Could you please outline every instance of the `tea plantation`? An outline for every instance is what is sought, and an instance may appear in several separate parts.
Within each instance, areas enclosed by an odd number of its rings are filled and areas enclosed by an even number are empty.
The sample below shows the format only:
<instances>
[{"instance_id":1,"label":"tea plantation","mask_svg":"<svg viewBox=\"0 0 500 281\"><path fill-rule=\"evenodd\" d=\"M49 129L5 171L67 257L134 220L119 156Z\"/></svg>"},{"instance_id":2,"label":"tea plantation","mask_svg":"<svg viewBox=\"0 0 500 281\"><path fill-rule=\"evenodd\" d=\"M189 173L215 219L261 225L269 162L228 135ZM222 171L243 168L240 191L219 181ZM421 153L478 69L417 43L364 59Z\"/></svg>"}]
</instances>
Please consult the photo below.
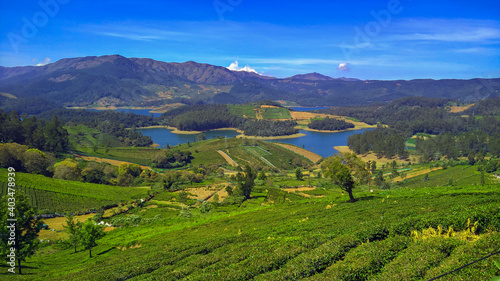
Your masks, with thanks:
<instances>
[{"instance_id":1,"label":"tea plantation","mask_svg":"<svg viewBox=\"0 0 500 281\"><path fill-rule=\"evenodd\" d=\"M61 243L44 243L40 251L26 262L25 274L8 276L10 280L253 280L427 280L500 250L500 187L496 181L485 185L463 185L404 188L366 192L360 187L354 196L360 200L348 204L348 197L335 187L325 188L323 197L306 198L292 193L288 194L284 203L276 204L269 200L265 186L254 190L253 197L239 205L214 204L214 208L209 211L193 208L181 211L168 205L149 203L142 208L134 208L134 214L123 214L117 217L137 216L135 223L110 231L93 251L96 255L92 258L82 249L76 253ZM500 272L493 262L500 259L497 255L450 274L438 280L488 280Z\"/></svg>"}]
</instances>

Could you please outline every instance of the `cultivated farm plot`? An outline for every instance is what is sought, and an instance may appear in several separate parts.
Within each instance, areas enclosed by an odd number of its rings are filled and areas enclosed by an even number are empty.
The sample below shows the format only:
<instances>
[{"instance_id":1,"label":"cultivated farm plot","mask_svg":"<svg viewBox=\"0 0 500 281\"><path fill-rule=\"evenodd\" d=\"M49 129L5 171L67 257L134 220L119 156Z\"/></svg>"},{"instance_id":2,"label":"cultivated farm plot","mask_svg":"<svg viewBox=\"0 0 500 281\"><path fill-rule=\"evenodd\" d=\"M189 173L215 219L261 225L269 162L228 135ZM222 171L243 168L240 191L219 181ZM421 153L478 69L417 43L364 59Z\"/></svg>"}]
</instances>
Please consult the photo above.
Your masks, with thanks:
<instances>
[{"instance_id":1,"label":"cultivated farm plot","mask_svg":"<svg viewBox=\"0 0 500 281\"><path fill-rule=\"evenodd\" d=\"M46 214L53 213L80 212L94 209L96 210L106 205L116 203L116 201L108 200L100 198L70 194L45 190L17 185L16 188L16 192L23 194L27 197L29 204L37 209L38 213ZM7 194L8 188L7 183L0 182L0 197L1 197Z\"/></svg>"}]
</instances>

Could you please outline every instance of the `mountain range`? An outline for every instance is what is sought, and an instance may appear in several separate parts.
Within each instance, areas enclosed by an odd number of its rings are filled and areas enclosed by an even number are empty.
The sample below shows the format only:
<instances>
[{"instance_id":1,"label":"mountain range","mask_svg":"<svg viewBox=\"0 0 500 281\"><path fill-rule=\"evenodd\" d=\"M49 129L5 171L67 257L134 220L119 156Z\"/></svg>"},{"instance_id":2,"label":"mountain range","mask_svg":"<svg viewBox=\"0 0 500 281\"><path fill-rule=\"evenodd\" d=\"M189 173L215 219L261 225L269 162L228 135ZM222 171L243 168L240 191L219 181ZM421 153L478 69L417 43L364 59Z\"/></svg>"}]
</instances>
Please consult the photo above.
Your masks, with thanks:
<instances>
[{"instance_id":1,"label":"mountain range","mask_svg":"<svg viewBox=\"0 0 500 281\"><path fill-rule=\"evenodd\" d=\"M500 88L500 78L463 80L453 79L438 80L426 79L386 81L346 78L334 78L317 73L301 74L286 78L276 78L243 71L233 71L224 67L190 61L182 63L168 63L146 58L128 58L118 55L108 55L61 59L56 62L42 66L0 67L0 106L26 112L35 111L39 108L67 106L158 106L174 103L192 104L203 103L242 103L267 99L305 106L336 106L359 105L388 102L395 99L408 96L438 97L469 102L497 96Z\"/></svg>"}]
</instances>

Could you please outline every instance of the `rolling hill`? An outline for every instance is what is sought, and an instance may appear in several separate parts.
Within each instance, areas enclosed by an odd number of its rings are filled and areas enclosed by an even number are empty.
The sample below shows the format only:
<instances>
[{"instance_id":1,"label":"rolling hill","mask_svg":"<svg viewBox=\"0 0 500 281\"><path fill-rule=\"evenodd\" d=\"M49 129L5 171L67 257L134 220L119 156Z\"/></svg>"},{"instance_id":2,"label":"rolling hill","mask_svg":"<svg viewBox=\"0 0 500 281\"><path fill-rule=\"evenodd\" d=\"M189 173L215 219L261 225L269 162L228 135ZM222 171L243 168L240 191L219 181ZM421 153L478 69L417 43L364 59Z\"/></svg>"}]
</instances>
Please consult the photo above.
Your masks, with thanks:
<instances>
[{"instance_id":1,"label":"rolling hill","mask_svg":"<svg viewBox=\"0 0 500 281\"><path fill-rule=\"evenodd\" d=\"M243 103L266 99L291 101L303 106L331 106L364 105L374 103L383 103L399 98L409 96L438 97L466 101L474 101L497 96L500 88L500 79L442 80L422 79L414 80L382 81L370 80L366 81L350 78L333 78L316 73L297 75L282 79L241 71L232 71L223 67L189 61L182 63L168 63L145 58L128 58L118 55L94 57L67 58L44 66L0 67L0 106L29 113L61 106L155 106L174 103L194 104L201 103Z\"/></svg>"}]
</instances>

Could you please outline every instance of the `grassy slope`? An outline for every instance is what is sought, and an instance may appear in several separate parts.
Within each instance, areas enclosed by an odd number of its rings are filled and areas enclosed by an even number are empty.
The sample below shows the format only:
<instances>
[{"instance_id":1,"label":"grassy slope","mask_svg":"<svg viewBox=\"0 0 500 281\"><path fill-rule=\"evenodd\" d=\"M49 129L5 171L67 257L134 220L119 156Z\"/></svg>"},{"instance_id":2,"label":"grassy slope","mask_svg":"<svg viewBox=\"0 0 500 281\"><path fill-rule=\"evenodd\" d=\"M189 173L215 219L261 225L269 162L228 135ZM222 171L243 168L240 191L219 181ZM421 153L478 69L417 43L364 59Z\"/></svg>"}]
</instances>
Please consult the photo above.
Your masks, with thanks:
<instances>
[{"instance_id":1,"label":"grassy slope","mask_svg":"<svg viewBox=\"0 0 500 281\"><path fill-rule=\"evenodd\" d=\"M500 228L500 191L496 184L482 187L465 186L406 189L368 193L358 191L355 196L362 199L354 204L346 203L347 197L332 189L325 198L299 199L292 197L292 202L264 207L260 207L261 196L246 202L239 208L222 208L210 214L201 214L195 209L191 220L178 217L176 212L168 208L156 208L138 213L147 218L159 213L165 220L160 223L116 230L108 234L93 251L96 256L89 260L87 251L81 251L75 254L58 246L44 248L37 256L29 260L26 271L32 275L16 276L12 280L42 280L50 276L51 280L111 280L126 279L139 280L150 279L175 280L185 278L192 280L226 279L243 280L254 278L261 280L291 280L301 277L313 276L313 280L338 280L363 280L368 277L377 280L400 280L402 275L419 280L425 276L429 278L495 251L500 247L500 236L497 232ZM409 238L410 230L419 230L439 224L446 228L463 229L468 218L480 222L481 238L475 242L465 242L447 238L416 242ZM496 273L490 258L452 275L447 280L470 280L471 276L484 280ZM412 269L405 268L412 256L418 258L418 263L412 262ZM116 247L135 245L135 247L122 251Z\"/></svg>"},{"instance_id":2,"label":"grassy slope","mask_svg":"<svg viewBox=\"0 0 500 281\"><path fill-rule=\"evenodd\" d=\"M35 195L40 198L37 206L41 211L42 209L57 212L76 211L80 211L92 208L97 208L101 206L124 201L128 201L134 198L143 197L147 195L147 190L143 188L112 186L55 179L42 176L17 172L16 175L16 185L20 187L19 190L28 191L31 196ZM0 169L0 182L7 182L7 173L6 169ZM21 187L29 187L37 191L27 190Z\"/></svg>"}]
</instances>

